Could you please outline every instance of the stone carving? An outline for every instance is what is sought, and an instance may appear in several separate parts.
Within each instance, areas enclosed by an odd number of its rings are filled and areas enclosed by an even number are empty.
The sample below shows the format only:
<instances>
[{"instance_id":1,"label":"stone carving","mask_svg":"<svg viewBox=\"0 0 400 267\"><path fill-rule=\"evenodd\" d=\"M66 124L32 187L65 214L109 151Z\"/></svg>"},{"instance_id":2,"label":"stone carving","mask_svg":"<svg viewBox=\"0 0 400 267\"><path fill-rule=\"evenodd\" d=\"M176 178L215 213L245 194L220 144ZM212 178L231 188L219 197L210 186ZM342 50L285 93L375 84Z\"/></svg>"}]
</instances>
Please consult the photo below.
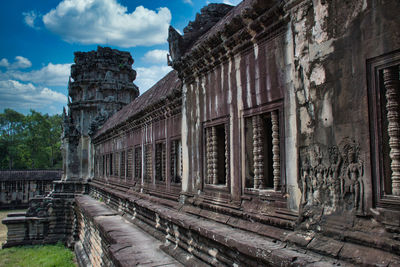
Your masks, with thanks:
<instances>
[{"instance_id":1,"label":"stone carving","mask_svg":"<svg viewBox=\"0 0 400 267\"><path fill-rule=\"evenodd\" d=\"M227 122L225 125L225 168L226 172L225 176L225 180L226 186L228 183L228 179L230 178L229 171L230 167L229 169L230 164L229 159L230 152L229 154L230 149L229 144L229 125Z\"/></svg>"},{"instance_id":2,"label":"stone carving","mask_svg":"<svg viewBox=\"0 0 400 267\"><path fill-rule=\"evenodd\" d=\"M27 218L28 217L48 217L49 215L50 210L49 210L52 206L52 200L51 198L47 198L40 196L38 196L32 199L31 199L29 203L29 207L26 213Z\"/></svg>"},{"instance_id":3,"label":"stone carving","mask_svg":"<svg viewBox=\"0 0 400 267\"><path fill-rule=\"evenodd\" d=\"M142 149L141 147L137 147L136 149L135 147L135 179L137 179L141 178L141 174L142 170L141 168L142 164Z\"/></svg>"},{"instance_id":4,"label":"stone carving","mask_svg":"<svg viewBox=\"0 0 400 267\"><path fill-rule=\"evenodd\" d=\"M384 69L383 74L384 83L386 90L386 104L388 127L387 126L388 131L390 152L389 154L391 161L391 165L390 165L392 173L391 177L392 183L392 194L395 195L400 196L400 89L399 70L399 66L395 66L390 68Z\"/></svg>"},{"instance_id":5,"label":"stone carving","mask_svg":"<svg viewBox=\"0 0 400 267\"><path fill-rule=\"evenodd\" d=\"M153 174L152 163L152 145L150 144L148 145L146 145L145 152L145 163L146 171L145 180L149 183L153 182L152 181Z\"/></svg>"},{"instance_id":6,"label":"stone carving","mask_svg":"<svg viewBox=\"0 0 400 267\"><path fill-rule=\"evenodd\" d=\"M211 127L211 159L212 163L211 167L212 177L212 184L218 184L218 153L217 140L216 127Z\"/></svg>"},{"instance_id":7,"label":"stone carving","mask_svg":"<svg viewBox=\"0 0 400 267\"><path fill-rule=\"evenodd\" d=\"M272 132L272 142L273 148L272 146L273 160L273 178L274 190L278 192L280 185L280 172L281 174L280 165L280 153L279 142L280 144L279 135L279 126L278 111L276 110L271 112Z\"/></svg>"},{"instance_id":8,"label":"stone carving","mask_svg":"<svg viewBox=\"0 0 400 267\"><path fill-rule=\"evenodd\" d=\"M263 137L262 128L262 123L260 115L257 115L252 117L253 130L253 146L254 168L254 186L253 184L254 189L260 189L265 187L264 180L264 161L263 144L263 140L262 135Z\"/></svg>"},{"instance_id":9,"label":"stone carving","mask_svg":"<svg viewBox=\"0 0 400 267\"><path fill-rule=\"evenodd\" d=\"M232 6L224 4L220 4L212 3L207 6L203 7L200 14L196 14L195 21L189 22L188 26L184 28L184 36L180 35L174 28L170 26L169 31L168 41L170 49L170 55L173 61L178 60L184 55L186 50L202 35L206 32L213 26L233 8Z\"/></svg>"},{"instance_id":10,"label":"stone carving","mask_svg":"<svg viewBox=\"0 0 400 267\"><path fill-rule=\"evenodd\" d=\"M323 149L319 145L306 149L307 151L302 155L303 161L300 171L300 179L298 183L302 193L302 202L303 212L307 213L314 208L321 208L325 214L335 212L340 208L344 208L352 210L358 214L364 214L364 184L363 180L364 172L364 162L360 159L359 152L360 148L358 143L346 137L338 146L333 146L327 149Z\"/></svg>"},{"instance_id":11,"label":"stone carving","mask_svg":"<svg viewBox=\"0 0 400 267\"><path fill-rule=\"evenodd\" d=\"M94 173L93 162L86 160L90 158L90 142L86 142L87 138L91 138L94 134L111 116L125 105L129 103L139 95L139 90L133 83L137 73L132 69L133 60L129 52L124 52L105 47L98 47L97 51L81 52L74 53L75 57L74 59L75 63L71 67L71 75L68 84L68 114L64 110L63 137L63 147L64 167L65 171L63 179L67 180L82 179L86 180L92 178ZM115 169L114 173L118 173L119 169Z\"/></svg>"},{"instance_id":12,"label":"stone carving","mask_svg":"<svg viewBox=\"0 0 400 267\"><path fill-rule=\"evenodd\" d=\"M206 139L207 147L206 145L207 161L207 178L206 182L207 184L211 183L213 176L213 172L212 168L213 168L212 149L211 130L212 129L208 128L206 130Z\"/></svg>"}]
</instances>

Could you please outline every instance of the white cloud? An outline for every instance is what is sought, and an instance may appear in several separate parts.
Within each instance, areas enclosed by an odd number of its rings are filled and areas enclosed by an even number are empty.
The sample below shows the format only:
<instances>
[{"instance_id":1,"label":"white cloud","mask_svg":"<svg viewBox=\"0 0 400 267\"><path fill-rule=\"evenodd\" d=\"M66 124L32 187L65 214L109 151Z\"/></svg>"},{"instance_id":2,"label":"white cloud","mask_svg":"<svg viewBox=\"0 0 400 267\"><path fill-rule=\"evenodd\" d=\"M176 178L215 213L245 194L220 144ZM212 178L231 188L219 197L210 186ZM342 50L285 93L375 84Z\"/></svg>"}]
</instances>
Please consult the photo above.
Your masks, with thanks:
<instances>
[{"instance_id":1,"label":"white cloud","mask_svg":"<svg viewBox=\"0 0 400 267\"><path fill-rule=\"evenodd\" d=\"M4 59L1 59L0 63L0 67L9 67L10 64L9 63L7 59L6 58L2 58Z\"/></svg>"},{"instance_id":2,"label":"white cloud","mask_svg":"<svg viewBox=\"0 0 400 267\"><path fill-rule=\"evenodd\" d=\"M238 5L241 1L242 3L242 0L223 0L223 3L226 4L234 6Z\"/></svg>"},{"instance_id":3,"label":"white cloud","mask_svg":"<svg viewBox=\"0 0 400 267\"><path fill-rule=\"evenodd\" d=\"M25 110L34 109L43 112L49 112L49 109L55 113L60 113L62 106L67 104L67 97L63 94L52 90L46 87L37 87L31 83L22 83L18 81L12 80L0 80L0 106L20 110Z\"/></svg>"},{"instance_id":4,"label":"white cloud","mask_svg":"<svg viewBox=\"0 0 400 267\"><path fill-rule=\"evenodd\" d=\"M145 63L162 63L166 64L167 60L167 54L170 53L166 50L162 50L157 49L149 51L143 56L142 60L145 61L147 62Z\"/></svg>"},{"instance_id":5,"label":"white cloud","mask_svg":"<svg viewBox=\"0 0 400 267\"><path fill-rule=\"evenodd\" d=\"M28 12L23 12L22 15L23 15L25 24L32 28L37 29L39 28L35 25L35 22L38 16L35 11L30 11Z\"/></svg>"},{"instance_id":6,"label":"white cloud","mask_svg":"<svg viewBox=\"0 0 400 267\"><path fill-rule=\"evenodd\" d=\"M147 46L164 43L166 42L168 34L168 29L171 19L171 14L168 8L163 7L155 11L147 9L142 6L138 6L132 13L128 13L127 8L121 5L115 0L63 0L57 7L43 16L43 21L47 29L56 34L60 35L62 39L68 42L86 44L100 44L113 45L121 47L132 47L140 45Z\"/></svg>"},{"instance_id":7,"label":"white cloud","mask_svg":"<svg viewBox=\"0 0 400 267\"><path fill-rule=\"evenodd\" d=\"M141 94L146 91L162 78L168 73L172 70L172 68L168 66L151 66L147 68L142 67L136 68L137 73L137 77L134 84L138 85Z\"/></svg>"},{"instance_id":8,"label":"white cloud","mask_svg":"<svg viewBox=\"0 0 400 267\"><path fill-rule=\"evenodd\" d=\"M193 5L193 4L192 0L183 0L183 2L188 4Z\"/></svg>"},{"instance_id":9,"label":"white cloud","mask_svg":"<svg viewBox=\"0 0 400 267\"><path fill-rule=\"evenodd\" d=\"M71 64L54 64L50 63L38 70L28 71L30 72L25 72L14 70L10 70L4 73L0 73L0 79L3 80L10 79L22 81L35 83L47 86L66 86L68 82L70 71Z\"/></svg>"},{"instance_id":10,"label":"white cloud","mask_svg":"<svg viewBox=\"0 0 400 267\"><path fill-rule=\"evenodd\" d=\"M211 0L207 0L206 3L207 5L211 3L222 3L230 5L235 6L242 2L244 0L219 0L215 1Z\"/></svg>"},{"instance_id":11,"label":"white cloud","mask_svg":"<svg viewBox=\"0 0 400 267\"><path fill-rule=\"evenodd\" d=\"M28 68L32 66L32 64L29 59L26 58L21 56L16 56L15 58L15 62L9 67L12 69L21 69Z\"/></svg>"}]
</instances>

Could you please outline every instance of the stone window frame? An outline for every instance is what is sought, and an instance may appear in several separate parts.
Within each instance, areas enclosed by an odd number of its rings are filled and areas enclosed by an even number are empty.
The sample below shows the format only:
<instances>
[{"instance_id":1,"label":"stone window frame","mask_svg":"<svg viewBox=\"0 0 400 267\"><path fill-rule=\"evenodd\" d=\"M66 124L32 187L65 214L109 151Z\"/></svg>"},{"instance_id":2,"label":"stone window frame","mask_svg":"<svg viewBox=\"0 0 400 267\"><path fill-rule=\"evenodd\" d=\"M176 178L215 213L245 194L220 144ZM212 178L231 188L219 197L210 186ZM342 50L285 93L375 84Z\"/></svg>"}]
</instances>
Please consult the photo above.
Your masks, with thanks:
<instances>
[{"instance_id":1,"label":"stone window frame","mask_svg":"<svg viewBox=\"0 0 400 267\"><path fill-rule=\"evenodd\" d=\"M182 183L183 165L182 167L183 162L182 153L182 140L180 136L179 137L175 137L170 139L170 151L168 151L170 159L170 169L169 167L170 173L170 185L180 186ZM178 183L173 182L174 178L173 176L174 176L172 172L174 171L176 167L175 165L174 169L172 165L174 163L171 163L177 159L172 160L172 153L171 153L173 145L172 146L173 142L176 142L177 140L180 144L180 149L178 153L181 154L176 158L180 160L180 164L177 165L180 167L180 170L176 170L179 174L180 178L180 182Z\"/></svg>"},{"instance_id":2,"label":"stone window frame","mask_svg":"<svg viewBox=\"0 0 400 267\"><path fill-rule=\"evenodd\" d=\"M134 176L134 147L131 146L127 148L126 153L126 179L128 180L132 180ZM129 172L130 169L130 173ZM129 167L130 165L130 168Z\"/></svg>"},{"instance_id":3,"label":"stone window frame","mask_svg":"<svg viewBox=\"0 0 400 267\"><path fill-rule=\"evenodd\" d=\"M149 184L147 185L153 184L154 180L154 172L153 168L154 164L153 151L154 150L153 143L151 142L143 145L143 149L142 147L144 154L144 159L142 163L142 167L144 171L143 180L143 184ZM148 157L150 157L150 163L148 163ZM150 153L148 153L148 150L150 150ZM150 176L149 174L150 172Z\"/></svg>"},{"instance_id":4,"label":"stone window frame","mask_svg":"<svg viewBox=\"0 0 400 267\"><path fill-rule=\"evenodd\" d=\"M392 182L391 180L385 172L385 167L384 158L390 157L382 151L384 146L384 122L388 118L383 114L386 108L383 103L385 95L382 94L381 90L385 90L383 70L400 65L400 49L389 53L367 60L367 77L368 99L369 120L371 155L371 163L372 181L374 188L374 206L396 210L400 210L400 196L393 195L388 193L387 184Z\"/></svg>"},{"instance_id":5,"label":"stone window frame","mask_svg":"<svg viewBox=\"0 0 400 267\"><path fill-rule=\"evenodd\" d=\"M119 152L120 163L119 161L119 178L125 180L126 178L126 149L125 151L124 149Z\"/></svg>"},{"instance_id":6,"label":"stone window frame","mask_svg":"<svg viewBox=\"0 0 400 267\"><path fill-rule=\"evenodd\" d=\"M222 191L228 194L232 193L231 192L231 185L230 162L230 158L231 154L229 142L230 142L230 115L226 116L204 122L203 123L203 147L202 145L203 153L203 176L202 183L204 191ZM207 158L208 160L207 153L207 128L216 126L220 126L224 124L225 130L225 184L215 184L207 183L208 175L207 166L208 165ZM228 145L228 152L226 149L226 141Z\"/></svg>"},{"instance_id":7,"label":"stone window frame","mask_svg":"<svg viewBox=\"0 0 400 267\"><path fill-rule=\"evenodd\" d=\"M154 168L154 172L155 172L153 176L156 184L160 184L165 185L167 180L167 168L166 164L167 160L166 159L168 155L167 152L167 143L165 139L160 139L162 140L158 140L155 142L154 151L154 158L153 162ZM162 160L163 154L162 156L163 151L161 151L161 169L164 169L160 172L164 171L164 175L163 180L158 180L157 177L158 170L157 166L158 148L159 145L163 146L164 144L164 151L165 155L164 164L163 163L163 158Z\"/></svg>"},{"instance_id":8,"label":"stone window frame","mask_svg":"<svg viewBox=\"0 0 400 267\"><path fill-rule=\"evenodd\" d=\"M134 166L133 173L133 177L135 181L140 183L141 185L143 182L143 169L144 165L143 156L143 146L140 144L133 146L133 159L134 163L133 168ZM140 149L140 156L139 154L140 161L137 160L136 155L136 150L139 149ZM137 167L139 167L138 177L136 174L137 174Z\"/></svg>"},{"instance_id":9,"label":"stone window frame","mask_svg":"<svg viewBox=\"0 0 400 267\"><path fill-rule=\"evenodd\" d=\"M255 189L256 188L246 188L245 166L242 166L241 185L243 189L243 195L256 195L273 196L280 195L286 192L286 182L285 159L285 140L284 117L284 103L282 99L277 101L271 102L258 107L250 108L243 111L242 110L243 126L242 132L243 130L242 138L245 138L245 128L244 126L245 120L257 115L260 115L277 111L278 126L279 132L278 139L279 137L279 170L280 168L279 177L279 183L277 188L271 187ZM246 157L245 153L246 145L243 145L241 153L241 158L245 159ZM245 144L247 140L242 140L242 143Z\"/></svg>"}]
</instances>

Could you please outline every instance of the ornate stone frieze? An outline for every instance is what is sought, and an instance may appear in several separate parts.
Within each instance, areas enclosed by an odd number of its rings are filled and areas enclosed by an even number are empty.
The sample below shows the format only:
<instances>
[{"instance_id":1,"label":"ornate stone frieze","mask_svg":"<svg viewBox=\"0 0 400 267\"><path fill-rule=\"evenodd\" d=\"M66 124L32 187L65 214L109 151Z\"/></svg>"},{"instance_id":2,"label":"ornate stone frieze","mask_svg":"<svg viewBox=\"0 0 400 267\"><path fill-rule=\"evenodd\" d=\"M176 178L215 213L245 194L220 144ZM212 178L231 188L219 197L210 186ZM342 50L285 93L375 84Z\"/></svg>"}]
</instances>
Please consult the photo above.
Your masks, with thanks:
<instances>
[{"instance_id":1,"label":"ornate stone frieze","mask_svg":"<svg viewBox=\"0 0 400 267\"><path fill-rule=\"evenodd\" d=\"M316 213L328 215L341 209L350 210L356 214L364 214L365 210L364 203L364 163L360 157L360 147L358 143L346 137L339 145L327 148L317 145L303 149L301 153L301 158L302 162L300 172L300 179L298 183L302 193L301 203L302 202L303 216L311 217Z\"/></svg>"}]
</instances>

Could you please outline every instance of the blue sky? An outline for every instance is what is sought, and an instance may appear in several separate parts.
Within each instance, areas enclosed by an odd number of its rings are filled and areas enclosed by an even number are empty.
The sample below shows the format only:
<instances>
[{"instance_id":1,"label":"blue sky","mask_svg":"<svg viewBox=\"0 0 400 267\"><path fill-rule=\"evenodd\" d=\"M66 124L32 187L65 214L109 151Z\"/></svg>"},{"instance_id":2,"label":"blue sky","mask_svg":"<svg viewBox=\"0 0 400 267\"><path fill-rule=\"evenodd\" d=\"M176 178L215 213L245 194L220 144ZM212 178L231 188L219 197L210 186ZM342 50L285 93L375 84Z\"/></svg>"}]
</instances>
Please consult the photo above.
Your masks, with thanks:
<instances>
[{"instance_id":1,"label":"blue sky","mask_svg":"<svg viewBox=\"0 0 400 267\"><path fill-rule=\"evenodd\" d=\"M5 108L12 108L22 113L28 113L31 108L44 113L54 114L62 112L62 107L66 105L67 97L67 84L74 52L95 50L97 45L108 46L131 53L135 61L133 67L138 73L135 82L141 94L171 70L166 63L166 55L168 48L167 40L168 28L170 24L181 32L188 22L194 20L196 14L205 5L209 3L225 3L233 5L237 5L241 0L55 0L13 0L0 2L0 109L1 113Z\"/></svg>"}]
</instances>

